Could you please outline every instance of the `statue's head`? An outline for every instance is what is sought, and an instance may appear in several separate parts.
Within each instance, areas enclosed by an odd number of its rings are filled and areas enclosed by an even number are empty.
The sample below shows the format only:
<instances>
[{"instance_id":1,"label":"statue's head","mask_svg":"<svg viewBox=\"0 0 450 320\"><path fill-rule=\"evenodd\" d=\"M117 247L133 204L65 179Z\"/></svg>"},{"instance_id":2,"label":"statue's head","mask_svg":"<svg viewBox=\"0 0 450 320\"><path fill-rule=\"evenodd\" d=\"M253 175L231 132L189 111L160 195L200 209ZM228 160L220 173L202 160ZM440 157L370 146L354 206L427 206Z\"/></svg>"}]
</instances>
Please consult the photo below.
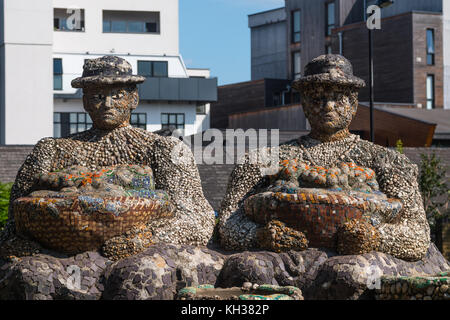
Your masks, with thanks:
<instances>
[{"instance_id":1,"label":"statue's head","mask_svg":"<svg viewBox=\"0 0 450 320\"><path fill-rule=\"evenodd\" d=\"M292 86L301 93L303 109L312 129L316 135L322 136L332 135L348 128L357 110L358 100L358 89L365 86L365 82L361 79L353 75L353 69L351 63L343 56L332 54L319 56L306 65L304 76L294 82Z\"/></svg>"},{"instance_id":2,"label":"statue's head","mask_svg":"<svg viewBox=\"0 0 450 320\"><path fill-rule=\"evenodd\" d=\"M105 130L109 130L128 125L132 111L138 106L139 98L137 84L145 81L145 77L132 75L132 67L127 61L121 58L113 56L106 56L99 58L86 60L83 69L83 73L82 77L77 78L72 81L73 88L83 88L83 104L85 109L89 114L92 119L94 128Z\"/></svg>"}]
</instances>

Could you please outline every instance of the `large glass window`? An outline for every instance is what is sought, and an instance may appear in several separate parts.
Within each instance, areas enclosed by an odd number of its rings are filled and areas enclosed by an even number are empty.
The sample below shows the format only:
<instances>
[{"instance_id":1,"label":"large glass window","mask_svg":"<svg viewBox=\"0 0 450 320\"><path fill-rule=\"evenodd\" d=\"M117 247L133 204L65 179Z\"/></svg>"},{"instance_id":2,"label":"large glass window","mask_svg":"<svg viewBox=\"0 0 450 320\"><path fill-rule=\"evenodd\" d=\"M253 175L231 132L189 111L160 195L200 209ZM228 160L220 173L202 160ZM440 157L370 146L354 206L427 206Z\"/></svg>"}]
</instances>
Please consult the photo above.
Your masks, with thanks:
<instances>
[{"instance_id":1,"label":"large glass window","mask_svg":"<svg viewBox=\"0 0 450 320\"><path fill-rule=\"evenodd\" d=\"M54 58L53 61L53 78L54 82L53 89L56 90L62 90L63 88L62 80L63 72L62 63L62 59L58 58Z\"/></svg>"},{"instance_id":2,"label":"large glass window","mask_svg":"<svg viewBox=\"0 0 450 320\"><path fill-rule=\"evenodd\" d=\"M301 11L299 10L297 10L292 12L292 41L293 43L297 43L301 41Z\"/></svg>"},{"instance_id":3,"label":"large glass window","mask_svg":"<svg viewBox=\"0 0 450 320\"><path fill-rule=\"evenodd\" d=\"M298 50L297 52L294 52L292 56L293 62L293 75L294 79L297 79L301 77L301 54Z\"/></svg>"},{"instance_id":4,"label":"large glass window","mask_svg":"<svg viewBox=\"0 0 450 320\"><path fill-rule=\"evenodd\" d=\"M427 29L427 64L430 65L434 65L435 63L435 43L434 30L432 29Z\"/></svg>"},{"instance_id":5,"label":"large glass window","mask_svg":"<svg viewBox=\"0 0 450 320\"><path fill-rule=\"evenodd\" d=\"M54 14L53 18L54 26L54 31L63 31L84 32L85 30L85 26L84 9L78 9L58 8L54 8Z\"/></svg>"},{"instance_id":6,"label":"large glass window","mask_svg":"<svg viewBox=\"0 0 450 320\"><path fill-rule=\"evenodd\" d=\"M132 113L131 116L130 123L133 127L140 128L146 130L147 118L147 114L145 113Z\"/></svg>"},{"instance_id":7,"label":"large glass window","mask_svg":"<svg viewBox=\"0 0 450 320\"><path fill-rule=\"evenodd\" d=\"M80 112L75 112L71 113L65 112L54 112L54 119L53 123L54 127L54 137L57 138L61 137L65 137L69 135L85 131L92 127L92 121L88 113Z\"/></svg>"},{"instance_id":8,"label":"large glass window","mask_svg":"<svg viewBox=\"0 0 450 320\"><path fill-rule=\"evenodd\" d=\"M103 32L106 33L112 32L115 33L159 33L160 17L160 12L127 11L121 11L103 10Z\"/></svg>"},{"instance_id":9,"label":"large glass window","mask_svg":"<svg viewBox=\"0 0 450 320\"><path fill-rule=\"evenodd\" d=\"M185 125L185 114L183 113L162 113L161 115L161 119L162 129L170 129L172 130L177 129L184 129Z\"/></svg>"},{"instance_id":10,"label":"large glass window","mask_svg":"<svg viewBox=\"0 0 450 320\"><path fill-rule=\"evenodd\" d=\"M327 20L326 27L326 35L329 36L332 34L332 29L335 28L335 3L333 2L328 2L330 3L326 3L326 22Z\"/></svg>"},{"instance_id":11,"label":"large glass window","mask_svg":"<svg viewBox=\"0 0 450 320\"><path fill-rule=\"evenodd\" d=\"M168 62L166 61L138 61L138 75L140 75L148 77L168 77Z\"/></svg>"},{"instance_id":12,"label":"large glass window","mask_svg":"<svg viewBox=\"0 0 450 320\"><path fill-rule=\"evenodd\" d=\"M427 103L426 108L429 109L434 109L435 107L435 92L434 75L427 75L426 87Z\"/></svg>"}]
</instances>

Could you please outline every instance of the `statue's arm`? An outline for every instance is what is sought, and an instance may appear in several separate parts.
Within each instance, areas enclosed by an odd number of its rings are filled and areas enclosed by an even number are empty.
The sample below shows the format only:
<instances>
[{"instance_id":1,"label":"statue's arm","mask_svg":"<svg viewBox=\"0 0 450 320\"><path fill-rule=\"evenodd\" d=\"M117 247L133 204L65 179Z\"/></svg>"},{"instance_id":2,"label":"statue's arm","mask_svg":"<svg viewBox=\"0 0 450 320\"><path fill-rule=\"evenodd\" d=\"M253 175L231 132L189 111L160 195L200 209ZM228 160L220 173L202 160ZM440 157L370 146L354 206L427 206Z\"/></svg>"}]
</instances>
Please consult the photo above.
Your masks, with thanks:
<instances>
[{"instance_id":1,"label":"statue's arm","mask_svg":"<svg viewBox=\"0 0 450 320\"><path fill-rule=\"evenodd\" d=\"M181 243L202 245L206 245L212 236L214 225L214 210L204 196L199 173L192 152L184 143L177 139L172 137L159 137L152 152L152 167L155 179L156 188L164 190L168 193L173 203L176 207L175 218L168 223L158 224L152 224L153 228L154 234L160 241L171 243Z\"/></svg>"},{"instance_id":2,"label":"statue's arm","mask_svg":"<svg viewBox=\"0 0 450 320\"><path fill-rule=\"evenodd\" d=\"M375 163L377 176L381 191L391 198L396 198L402 201L403 207L398 218L391 222L381 224L378 228L381 240L381 251L405 260L420 260L426 253L430 243L430 231L418 184L418 170L417 165L413 164L406 156L394 151L390 150L378 154L377 159Z\"/></svg>"},{"instance_id":3,"label":"statue's arm","mask_svg":"<svg viewBox=\"0 0 450 320\"><path fill-rule=\"evenodd\" d=\"M239 203L245 196L249 192L261 181L262 177L261 170L258 165L250 163L247 154L242 164L237 164L231 174L228 184L226 195L222 201L219 213L219 232L221 245L228 250L245 250L256 246L256 231L261 226L255 223L248 218L243 211L242 205Z\"/></svg>"}]
</instances>

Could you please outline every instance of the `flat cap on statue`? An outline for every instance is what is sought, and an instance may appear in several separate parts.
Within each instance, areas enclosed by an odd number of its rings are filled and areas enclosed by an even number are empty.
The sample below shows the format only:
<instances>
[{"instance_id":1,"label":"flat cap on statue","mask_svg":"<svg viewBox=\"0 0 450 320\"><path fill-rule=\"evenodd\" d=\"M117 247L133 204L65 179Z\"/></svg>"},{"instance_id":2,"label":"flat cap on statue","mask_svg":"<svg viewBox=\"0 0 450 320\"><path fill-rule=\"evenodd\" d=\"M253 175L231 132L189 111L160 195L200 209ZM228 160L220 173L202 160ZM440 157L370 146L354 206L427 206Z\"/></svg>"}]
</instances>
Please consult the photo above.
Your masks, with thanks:
<instances>
[{"instance_id":1,"label":"flat cap on statue","mask_svg":"<svg viewBox=\"0 0 450 320\"><path fill-rule=\"evenodd\" d=\"M342 56L337 54L325 54L327 55L322 55L314 59L305 66L304 76L299 79L294 81L292 85L295 89L300 90L304 86L310 84L330 84L350 86L352 87L359 88L365 87L365 81L353 75L353 68L349 60Z\"/></svg>"},{"instance_id":2,"label":"flat cap on statue","mask_svg":"<svg viewBox=\"0 0 450 320\"><path fill-rule=\"evenodd\" d=\"M95 59L87 59L84 64L82 77L75 78L71 83L73 88L81 88L108 85L127 85L138 84L144 82L146 78L138 75L132 75L132 67L126 60L116 56L105 56Z\"/></svg>"}]
</instances>

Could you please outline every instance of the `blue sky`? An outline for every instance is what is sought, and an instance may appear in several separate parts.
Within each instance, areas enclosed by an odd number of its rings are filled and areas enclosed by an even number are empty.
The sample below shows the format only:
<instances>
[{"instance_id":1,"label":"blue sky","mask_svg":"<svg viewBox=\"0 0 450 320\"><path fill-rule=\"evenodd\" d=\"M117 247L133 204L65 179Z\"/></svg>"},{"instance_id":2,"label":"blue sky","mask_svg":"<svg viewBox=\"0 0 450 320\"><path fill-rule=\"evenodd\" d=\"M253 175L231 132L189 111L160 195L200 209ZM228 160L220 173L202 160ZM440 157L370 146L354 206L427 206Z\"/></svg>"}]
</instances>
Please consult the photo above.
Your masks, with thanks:
<instances>
[{"instance_id":1,"label":"blue sky","mask_svg":"<svg viewBox=\"0 0 450 320\"><path fill-rule=\"evenodd\" d=\"M210 68L212 77L218 77L219 85L246 81L250 80L250 30L248 26L248 15L254 13L284 6L284 0L179 0L180 30L180 51L187 67L198 68Z\"/></svg>"}]
</instances>

